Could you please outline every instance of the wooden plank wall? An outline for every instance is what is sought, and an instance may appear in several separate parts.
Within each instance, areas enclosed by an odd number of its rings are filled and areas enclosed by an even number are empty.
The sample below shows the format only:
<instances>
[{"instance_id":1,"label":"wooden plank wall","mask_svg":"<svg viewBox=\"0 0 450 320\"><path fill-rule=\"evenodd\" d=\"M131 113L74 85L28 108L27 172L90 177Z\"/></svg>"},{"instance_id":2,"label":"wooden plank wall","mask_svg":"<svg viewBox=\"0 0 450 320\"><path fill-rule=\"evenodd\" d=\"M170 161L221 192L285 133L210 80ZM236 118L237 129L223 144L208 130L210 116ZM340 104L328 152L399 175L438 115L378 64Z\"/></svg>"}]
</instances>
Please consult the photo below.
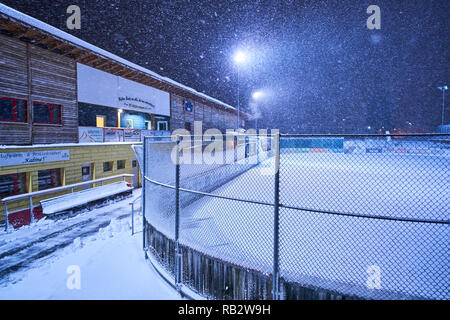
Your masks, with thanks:
<instances>
[{"instance_id":1,"label":"wooden plank wall","mask_svg":"<svg viewBox=\"0 0 450 320\"><path fill-rule=\"evenodd\" d=\"M227 129L234 129L236 125L236 115L234 112L215 107L210 106L191 99L194 104L194 112L186 112L184 109L184 104L185 98L179 95L171 94L171 129L172 131L179 128L185 128L185 122L190 122L193 131L194 125L194 121L203 121L203 129L204 131L211 128L217 128L223 132Z\"/></svg>"},{"instance_id":2,"label":"wooden plank wall","mask_svg":"<svg viewBox=\"0 0 450 320\"><path fill-rule=\"evenodd\" d=\"M34 46L30 46L31 77L32 87L32 100L58 104L62 105L62 125L33 125L32 133L33 139L32 143L35 144L78 142L78 120L77 97L76 93L77 87L76 64L74 60L48 51Z\"/></svg>"},{"instance_id":3,"label":"wooden plank wall","mask_svg":"<svg viewBox=\"0 0 450 320\"><path fill-rule=\"evenodd\" d=\"M78 139L78 126L76 64L74 60L28 44L19 40L0 35L0 97L24 99L28 101L27 119L29 123L22 123L0 122L0 144L12 145L24 145L44 143L76 143ZM32 101L37 101L58 104L62 105L62 125L32 124Z\"/></svg>"},{"instance_id":4,"label":"wooden plank wall","mask_svg":"<svg viewBox=\"0 0 450 320\"><path fill-rule=\"evenodd\" d=\"M0 97L7 97L28 100L27 69L27 44L2 35L0 35ZM25 123L0 122L0 145L5 144L30 144L31 142L29 135L29 124Z\"/></svg>"}]
</instances>

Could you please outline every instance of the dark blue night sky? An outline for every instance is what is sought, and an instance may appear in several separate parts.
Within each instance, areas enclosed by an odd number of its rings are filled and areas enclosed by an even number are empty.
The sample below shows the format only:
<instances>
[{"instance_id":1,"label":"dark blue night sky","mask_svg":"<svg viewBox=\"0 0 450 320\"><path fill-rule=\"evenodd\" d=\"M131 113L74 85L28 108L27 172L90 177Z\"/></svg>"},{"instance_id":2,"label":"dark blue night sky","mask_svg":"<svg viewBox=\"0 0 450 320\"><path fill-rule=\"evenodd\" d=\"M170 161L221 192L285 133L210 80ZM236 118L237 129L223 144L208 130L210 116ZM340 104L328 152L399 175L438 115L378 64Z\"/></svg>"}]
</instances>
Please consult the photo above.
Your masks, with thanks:
<instances>
[{"instance_id":1,"label":"dark blue night sky","mask_svg":"<svg viewBox=\"0 0 450 320\"><path fill-rule=\"evenodd\" d=\"M450 85L449 52L450 2L446 0L432 1L397 0L369 1L303 1L299 0L251 1L93 1L24 1L1 0L4 4L35 17L113 53L235 106L237 99L237 68L233 65L232 54L239 48L249 50L252 59L240 71L241 107L250 111L251 92L263 88L267 94L258 104L262 114L260 126L280 128L282 132L303 133L318 133L365 132L382 128L407 130L411 132L434 131L441 120L442 93L435 87L444 84ZM66 29L66 8L72 4L80 5L82 15L82 29L77 32ZM367 6L377 4L381 10L381 30L369 30L366 26ZM446 123L450 122L450 112L446 112Z\"/></svg>"}]
</instances>

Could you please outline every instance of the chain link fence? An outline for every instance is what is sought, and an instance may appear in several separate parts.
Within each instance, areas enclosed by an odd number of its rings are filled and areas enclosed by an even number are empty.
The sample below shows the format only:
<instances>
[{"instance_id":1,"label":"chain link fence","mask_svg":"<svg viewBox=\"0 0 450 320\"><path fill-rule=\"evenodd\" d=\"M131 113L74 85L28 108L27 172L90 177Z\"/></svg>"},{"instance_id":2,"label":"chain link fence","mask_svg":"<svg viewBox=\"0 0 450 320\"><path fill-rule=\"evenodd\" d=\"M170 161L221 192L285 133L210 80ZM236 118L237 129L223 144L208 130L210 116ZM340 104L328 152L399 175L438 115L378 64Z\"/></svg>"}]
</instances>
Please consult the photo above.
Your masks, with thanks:
<instances>
[{"instance_id":1,"label":"chain link fence","mask_svg":"<svg viewBox=\"0 0 450 320\"><path fill-rule=\"evenodd\" d=\"M144 138L144 209L145 219L144 246L175 279L177 286L186 286L205 296L222 299L325 299L329 298L398 299L448 299L449 272L448 263L450 197L450 135L423 135L275 135L267 137L252 135L226 135L212 139L179 136L176 141L155 141Z\"/></svg>"}]
</instances>

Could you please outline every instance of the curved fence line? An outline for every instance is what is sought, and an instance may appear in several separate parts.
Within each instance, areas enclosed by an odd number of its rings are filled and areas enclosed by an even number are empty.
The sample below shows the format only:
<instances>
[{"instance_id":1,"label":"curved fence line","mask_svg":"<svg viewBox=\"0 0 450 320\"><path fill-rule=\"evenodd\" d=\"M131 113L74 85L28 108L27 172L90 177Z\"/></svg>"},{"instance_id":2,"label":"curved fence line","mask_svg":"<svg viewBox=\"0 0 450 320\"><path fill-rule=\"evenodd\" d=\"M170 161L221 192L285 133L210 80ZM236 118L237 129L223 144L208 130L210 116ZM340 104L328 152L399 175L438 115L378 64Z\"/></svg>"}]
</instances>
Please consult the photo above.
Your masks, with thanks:
<instances>
[{"instance_id":1,"label":"curved fence line","mask_svg":"<svg viewBox=\"0 0 450 320\"><path fill-rule=\"evenodd\" d=\"M340 212L327 211L312 209L290 206L279 203L279 206L283 208L304 211L334 215L338 215L345 216L362 218L382 220L387 220L408 222L419 223L442 224L450 225L450 220L441 220L419 219L396 217L383 216L379 216L359 214ZM272 203L255 201L236 198L228 197L210 193L197 191L183 188L178 188L180 191L187 192L204 196L221 199L237 201L248 203L270 206L274 207L276 206ZM156 185L175 190L177 189L177 187L172 185L162 183L151 179L147 177L143 177L148 181Z\"/></svg>"},{"instance_id":2,"label":"curved fence line","mask_svg":"<svg viewBox=\"0 0 450 320\"><path fill-rule=\"evenodd\" d=\"M152 144L150 139L144 140L144 245L173 276L178 287L184 285L209 298L230 299L449 299L447 288L449 274L445 252L448 244L450 173L450 134L390 134L386 135L280 135L263 138L270 143L277 140L269 151L259 144L256 150L245 151L245 158L259 155L256 165L235 156L234 162L211 166L204 163L170 163L170 154L174 149L178 153L190 148L178 148L176 141ZM250 140L239 139L233 148L247 148ZM261 170L269 167L280 168L271 175L262 175ZM204 153L209 141L194 148Z\"/></svg>"}]
</instances>

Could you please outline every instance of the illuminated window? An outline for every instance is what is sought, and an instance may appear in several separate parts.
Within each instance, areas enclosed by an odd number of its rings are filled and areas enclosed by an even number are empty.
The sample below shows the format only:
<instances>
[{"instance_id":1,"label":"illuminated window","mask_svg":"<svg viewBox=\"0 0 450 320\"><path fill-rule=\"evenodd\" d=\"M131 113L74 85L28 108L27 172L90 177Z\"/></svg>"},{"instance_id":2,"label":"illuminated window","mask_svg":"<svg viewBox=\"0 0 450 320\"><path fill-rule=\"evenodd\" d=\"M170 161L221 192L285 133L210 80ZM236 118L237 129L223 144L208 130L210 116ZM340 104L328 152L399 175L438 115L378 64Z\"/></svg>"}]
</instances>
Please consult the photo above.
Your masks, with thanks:
<instances>
[{"instance_id":1,"label":"illuminated window","mask_svg":"<svg viewBox=\"0 0 450 320\"><path fill-rule=\"evenodd\" d=\"M96 126L99 127L105 127L106 119L106 117L105 116L97 115L96 118Z\"/></svg>"}]
</instances>

